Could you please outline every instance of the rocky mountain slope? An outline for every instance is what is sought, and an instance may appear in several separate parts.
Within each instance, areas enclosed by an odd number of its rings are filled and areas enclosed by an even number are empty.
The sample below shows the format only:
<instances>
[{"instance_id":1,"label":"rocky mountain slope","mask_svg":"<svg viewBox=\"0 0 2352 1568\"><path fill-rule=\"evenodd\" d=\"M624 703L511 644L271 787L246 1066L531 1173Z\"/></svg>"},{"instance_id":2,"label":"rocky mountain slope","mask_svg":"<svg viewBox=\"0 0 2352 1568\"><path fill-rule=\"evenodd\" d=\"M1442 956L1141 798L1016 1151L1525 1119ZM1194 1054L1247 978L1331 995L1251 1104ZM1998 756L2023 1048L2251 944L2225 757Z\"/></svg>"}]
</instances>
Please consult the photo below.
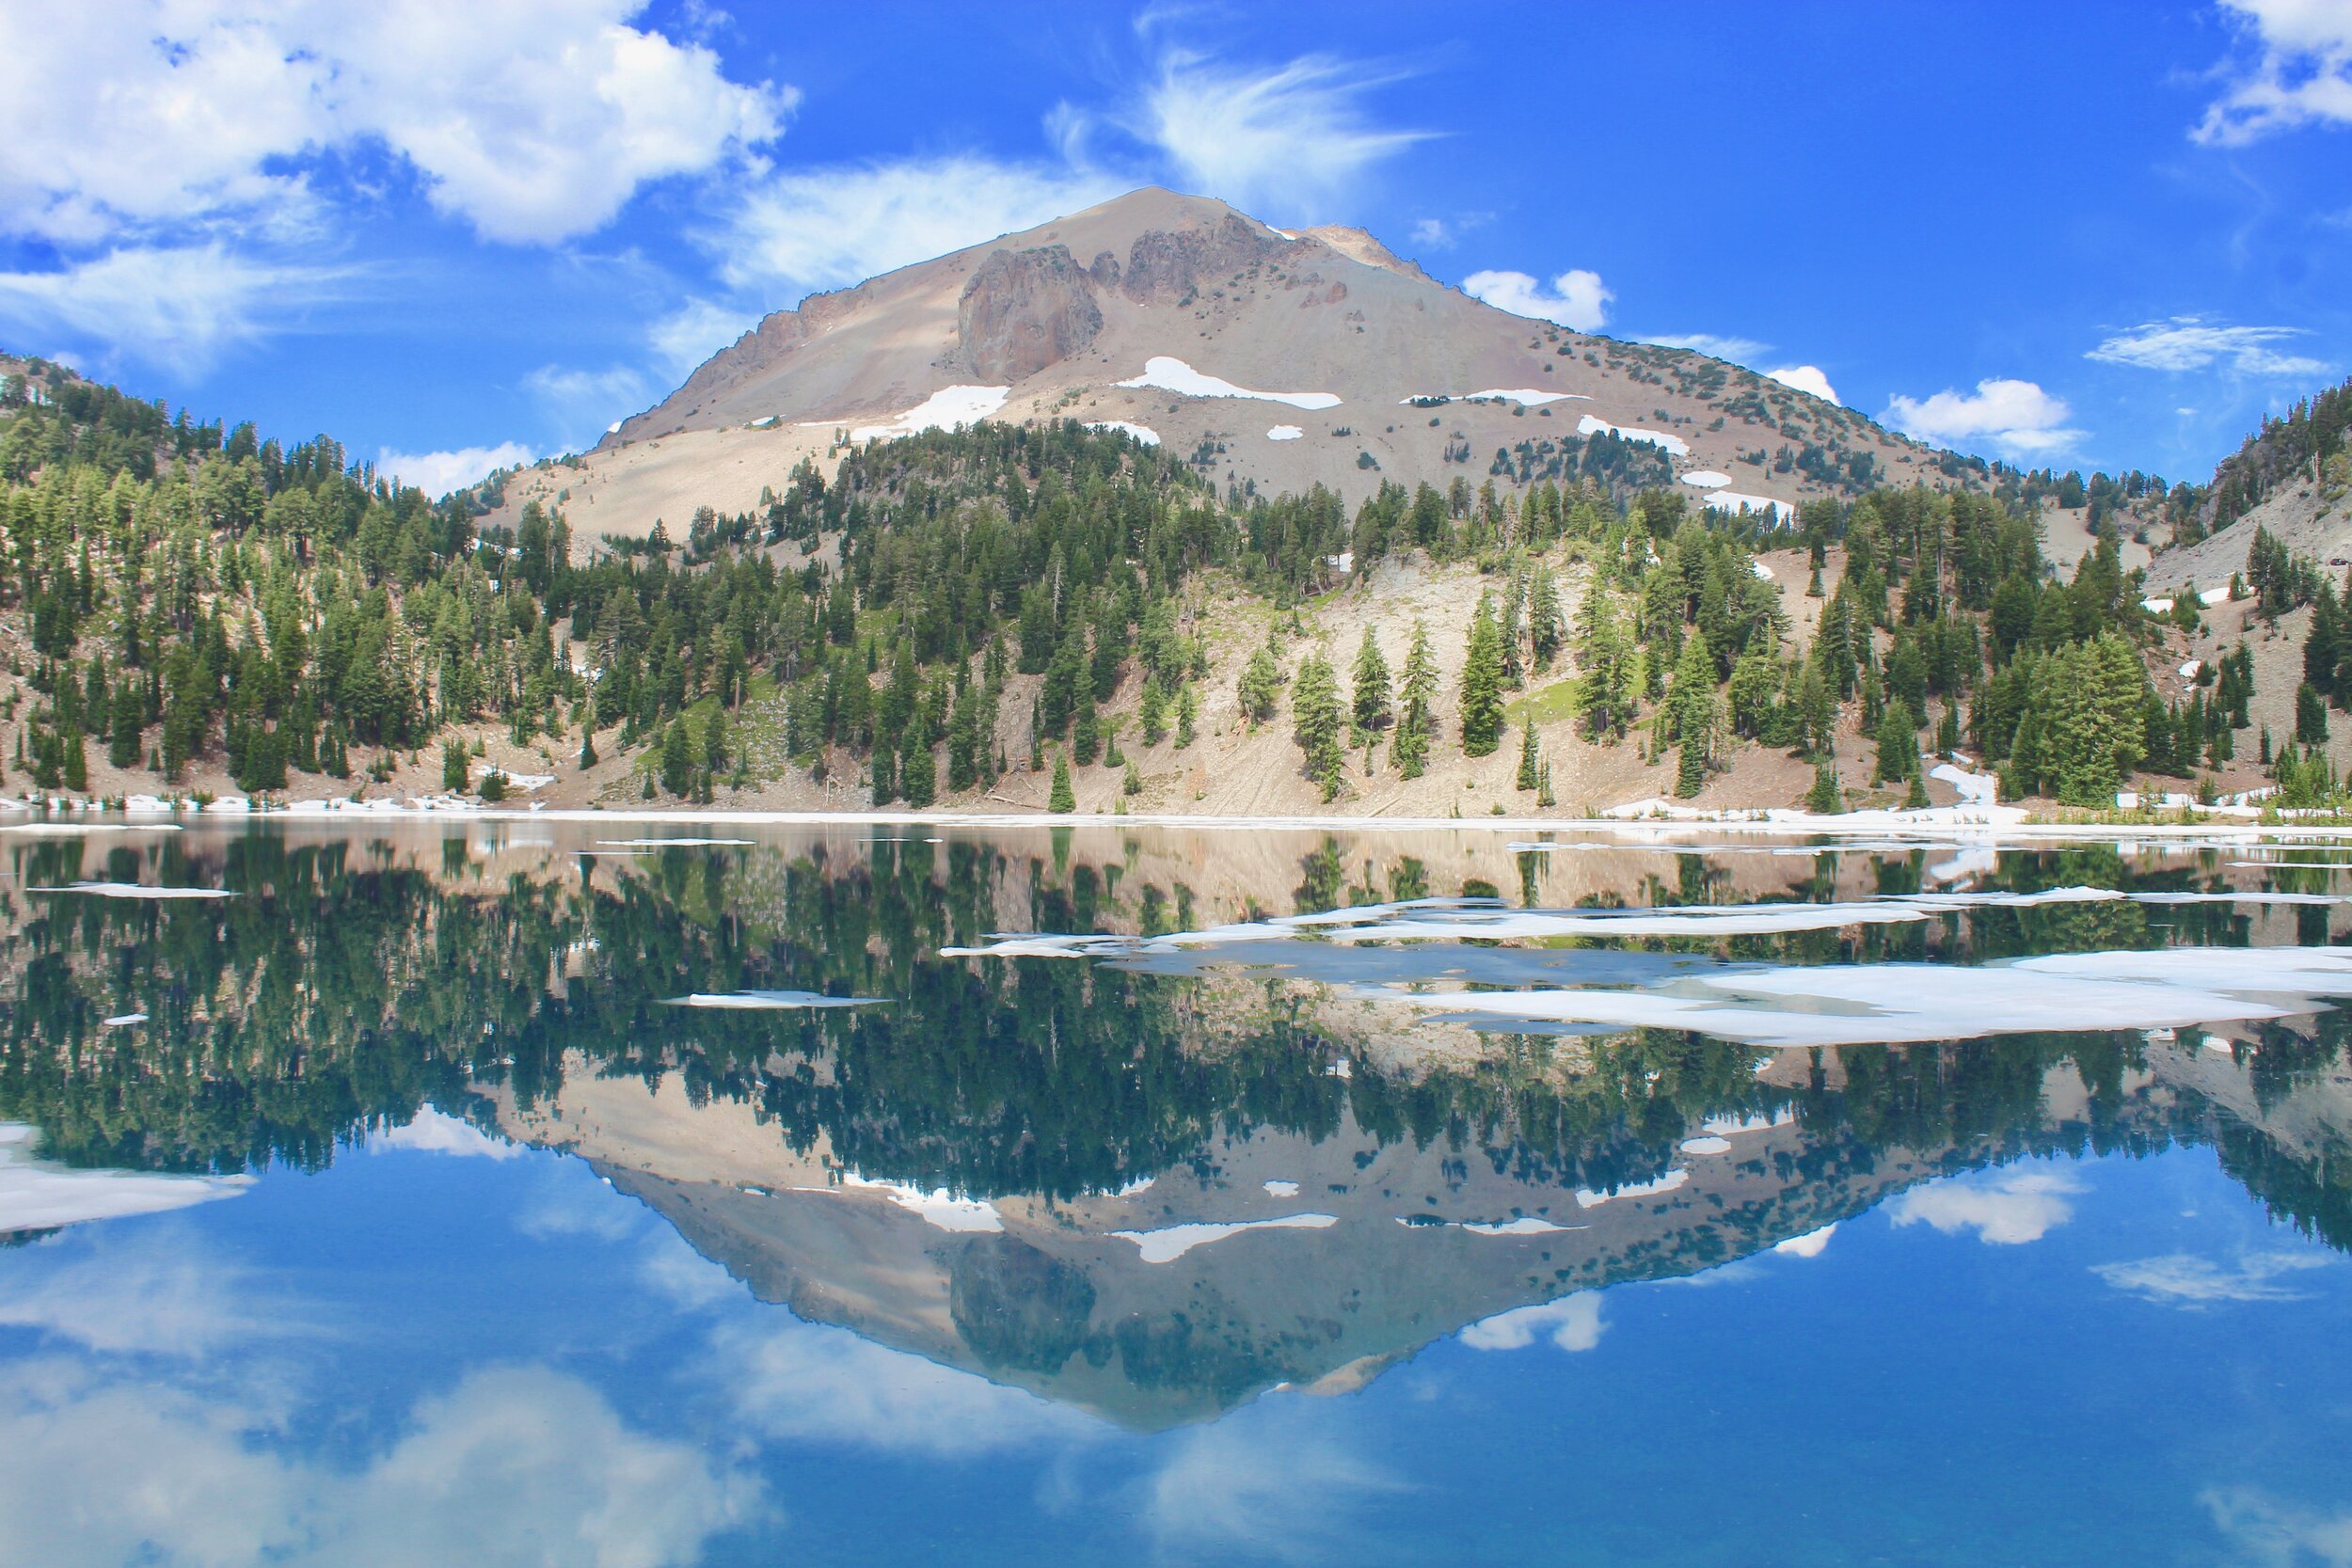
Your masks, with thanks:
<instances>
[{"instance_id":1,"label":"rocky mountain slope","mask_svg":"<svg viewBox=\"0 0 2352 1568\"><path fill-rule=\"evenodd\" d=\"M1441 284L1358 229L1276 230L1216 200L1146 188L1041 227L905 268L774 313L701 367L658 406L619 422L585 458L527 471L506 486L507 510L565 499L581 540L645 532L659 515L676 531L695 506L750 511L804 459L823 464L849 442L977 419L1116 422L1190 458L1208 478L1274 494L1323 484L1356 501L1388 479L1406 483L1573 474L1595 442L1626 433L1605 463L1641 471L1628 479L1789 505L1818 494L1853 495L1876 483L1950 483L1976 470L1839 406L1705 355L1576 333L1502 311Z\"/></svg>"}]
</instances>

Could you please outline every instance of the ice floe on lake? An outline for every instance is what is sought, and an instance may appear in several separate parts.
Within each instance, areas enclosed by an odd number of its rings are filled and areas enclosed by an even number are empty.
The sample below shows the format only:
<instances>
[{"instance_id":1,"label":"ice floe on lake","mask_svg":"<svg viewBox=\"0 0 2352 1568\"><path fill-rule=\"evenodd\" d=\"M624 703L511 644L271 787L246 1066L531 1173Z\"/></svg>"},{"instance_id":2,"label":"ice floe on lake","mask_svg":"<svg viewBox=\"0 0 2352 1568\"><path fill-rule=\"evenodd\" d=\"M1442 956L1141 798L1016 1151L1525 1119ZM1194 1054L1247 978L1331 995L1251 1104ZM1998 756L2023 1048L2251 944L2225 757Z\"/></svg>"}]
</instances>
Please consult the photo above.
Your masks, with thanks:
<instances>
[{"instance_id":1,"label":"ice floe on lake","mask_svg":"<svg viewBox=\"0 0 2352 1568\"><path fill-rule=\"evenodd\" d=\"M167 1212L232 1196L254 1184L251 1176L191 1176L61 1166L34 1157L39 1130L24 1124L0 1123L0 1233L54 1228L85 1222Z\"/></svg>"},{"instance_id":2,"label":"ice floe on lake","mask_svg":"<svg viewBox=\"0 0 2352 1568\"><path fill-rule=\"evenodd\" d=\"M1120 1230L1109 1234L1137 1243L1142 1262L1158 1264L1172 1261L1196 1247L1210 1244L1248 1230L1288 1228L1324 1228L1337 1223L1335 1215L1309 1212L1261 1220L1231 1222L1194 1222L1149 1230Z\"/></svg>"},{"instance_id":3,"label":"ice floe on lake","mask_svg":"<svg viewBox=\"0 0 2352 1568\"><path fill-rule=\"evenodd\" d=\"M1196 397L1236 398L1278 402L1311 411L1336 406L1343 400L1329 392L1253 390L1196 370L1184 360L1167 355L1148 357L1142 375L1117 383L1120 388L1135 388L1150 387Z\"/></svg>"},{"instance_id":4,"label":"ice floe on lake","mask_svg":"<svg viewBox=\"0 0 2352 1568\"><path fill-rule=\"evenodd\" d=\"M145 900L217 899L237 896L233 892L221 889L155 885L108 881L78 881L65 886L26 888L25 893L43 895L84 895L121 899Z\"/></svg>"},{"instance_id":5,"label":"ice floe on lake","mask_svg":"<svg viewBox=\"0 0 2352 1568\"><path fill-rule=\"evenodd\" d=\"M132 1026L149 1022L149 1015L144 1012L131 1012L108 1017L102 1020L102 1027L111 1028Z\"/></svg>"},{"instance_id":6,"label":"ice floe on lake","mask_svg":"<svg viewBox=\"0 0 2352 1568\"><path fill-rule=\"evenodd\" d=\"M879 1005L885 999L834 996L803 990L757 990L724 993L694 993L664 1000L665 1006L727 1010L786 1010L836 1008Z\"/></svg>"}]
</instances>

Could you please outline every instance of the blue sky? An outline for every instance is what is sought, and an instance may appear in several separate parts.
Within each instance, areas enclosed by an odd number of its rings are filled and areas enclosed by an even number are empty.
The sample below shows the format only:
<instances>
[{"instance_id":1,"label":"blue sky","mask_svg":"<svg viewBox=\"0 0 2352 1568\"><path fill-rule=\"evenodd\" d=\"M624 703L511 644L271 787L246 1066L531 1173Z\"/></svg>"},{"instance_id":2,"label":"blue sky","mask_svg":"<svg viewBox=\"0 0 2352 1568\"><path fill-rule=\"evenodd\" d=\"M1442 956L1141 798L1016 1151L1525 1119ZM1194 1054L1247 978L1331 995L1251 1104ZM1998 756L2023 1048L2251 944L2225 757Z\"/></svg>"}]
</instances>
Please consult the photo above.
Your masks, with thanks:
<instances>
[{"instance_id":1,"label":"blue sky","mask_svg":"<svg viewBox=\"0 0 2352 1568\"><path fill-rule=\"evenodd\" d=\"M1692 343L1768 371L1811 366L1845 403L1932 439L2011 460L2202 477L2264 414L2352 371L2352 0L2016 4L1146 7L866 5L831 10L592 0L338 5L119 0L103 6L0 8L0 342L289 437L325 430L428 485L464 480L489 462L583 447L770 309L1150 182L1219 196L1273 223L1351 222L1497 303L1628 337Z\"/></svg>"}]
</instances>

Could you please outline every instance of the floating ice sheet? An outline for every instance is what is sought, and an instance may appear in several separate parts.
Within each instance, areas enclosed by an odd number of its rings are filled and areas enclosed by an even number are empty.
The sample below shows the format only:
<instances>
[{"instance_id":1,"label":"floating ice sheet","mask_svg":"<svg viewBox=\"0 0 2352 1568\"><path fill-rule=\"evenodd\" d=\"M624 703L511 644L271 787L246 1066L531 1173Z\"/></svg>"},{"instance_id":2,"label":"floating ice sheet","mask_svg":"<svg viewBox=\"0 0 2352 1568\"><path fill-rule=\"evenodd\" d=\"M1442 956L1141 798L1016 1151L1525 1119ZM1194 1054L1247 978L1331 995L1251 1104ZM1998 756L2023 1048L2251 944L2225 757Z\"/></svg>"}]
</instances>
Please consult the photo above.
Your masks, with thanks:
<instances>
[{"instance_id":1,"label":"floating ice sheet","mask_svg":"<svg viewBox=\"0 0 2352 1568\"><path fill-rule=\"evenodd\" d=\"M835 1008L880 1005L886 999L834 996L803 990L756 990L725 993L691 993L681 997L663 999L666 1006L729 1010L783 1010Z\"/></svg>"},{"instance_id":2,"label":"floating ice sheet","mask_svg":"<svg viewBox=\"0 0 2352 1568\"><path fill-rule=\"evenodd\" d=\"M25 893L46 895L79 895L135 900L218 899L237 896L232 891L220 889L155 885L107 881L80 881L66 886L26 888Z\"/></svg>"}]
</instances>

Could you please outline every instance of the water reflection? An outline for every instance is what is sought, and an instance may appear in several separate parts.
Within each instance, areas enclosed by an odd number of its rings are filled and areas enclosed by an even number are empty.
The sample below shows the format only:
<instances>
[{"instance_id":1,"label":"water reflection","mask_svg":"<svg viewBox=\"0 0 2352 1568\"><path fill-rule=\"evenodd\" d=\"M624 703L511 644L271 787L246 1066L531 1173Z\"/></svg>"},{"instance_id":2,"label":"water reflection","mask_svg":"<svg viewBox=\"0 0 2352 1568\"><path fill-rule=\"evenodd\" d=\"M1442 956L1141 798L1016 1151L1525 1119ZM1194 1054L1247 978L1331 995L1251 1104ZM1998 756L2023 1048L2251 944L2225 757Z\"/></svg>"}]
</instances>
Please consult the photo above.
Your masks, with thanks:
<instances>
[{"instance_id":1,"label":"water reflection","mask_svg":"<svg viewBox=\"0 0 2352 1568\"><path fill-rule=\"evenodd\" d=\"M0 1323L52 1344L90 1302L203 1268L99 1250L49 1273L29 1260L61 1226L237 1194L186 1213L267 1238L286 1201L370 1212L362 1148L452 1157L449 1203L576 1170L594 1187L515 1200L533 1244L638 1248L628 1296L644 1365L710 1367L697 1433L665 1430L531 1338L340 1437L251 1405L125 1403L103 1377L72 1395L14 1390L13 1419L86 1420L270 1493L272 1508L346 1557L380 1538L421 1560L441 1548L406 1519L503 1430L531 1433L532 1486L572 1529L605 1473L662 1478L601 1515L642 1561L687 1560L769 1529L777 1501L717 1433L994 1453L1192 1427L1128 1506L1151 1514L1160 1550L1219 1556L1338 1528L1320 1497L1386 1498L1406 1485L1316 1425L1296 1434L1296 1484L1268 1491L1227 1418L1281 1387L1331 1396L1367 1389L1448 1336L1476 1354L1595 1351L1626 1288L1835 1259L1861 1219L2010 1250L2050 1238L2097 1196L2074 1161L2202 1149L2292 1237L2352 1246L2352 1089L2337 998L2352 988L2352 953L2328 946L2342 873L2232 847L1902 847L1515 846L1472 833L1421 839L1054 830L919 837L783 831L745 843L532 823L530 844L501 829L92 834L7 842L6 1021L0 1087L0 1227L31 1246L0 1257ZM2122 1303L2287 1304L2341 1291L2322 1253L2267 1241L2225 1257L2184 1250L2101 1259L2088 1277ZM254 1318L190 1287L185 1324L109 1329L107 1355L216 1356ZM731 1296L770 1305L663 1351L675 1323ZM327 1478L254 1453L257 1432L335 1460ZM38 894L86 883L229 895L199 898ZM465 1322L567 1322L495 1297ZM289 1551L283 1540L228 1530L225 1559ZM127 1524L153 1543L183 1525Z\"/></svg>"}]
</instances>

